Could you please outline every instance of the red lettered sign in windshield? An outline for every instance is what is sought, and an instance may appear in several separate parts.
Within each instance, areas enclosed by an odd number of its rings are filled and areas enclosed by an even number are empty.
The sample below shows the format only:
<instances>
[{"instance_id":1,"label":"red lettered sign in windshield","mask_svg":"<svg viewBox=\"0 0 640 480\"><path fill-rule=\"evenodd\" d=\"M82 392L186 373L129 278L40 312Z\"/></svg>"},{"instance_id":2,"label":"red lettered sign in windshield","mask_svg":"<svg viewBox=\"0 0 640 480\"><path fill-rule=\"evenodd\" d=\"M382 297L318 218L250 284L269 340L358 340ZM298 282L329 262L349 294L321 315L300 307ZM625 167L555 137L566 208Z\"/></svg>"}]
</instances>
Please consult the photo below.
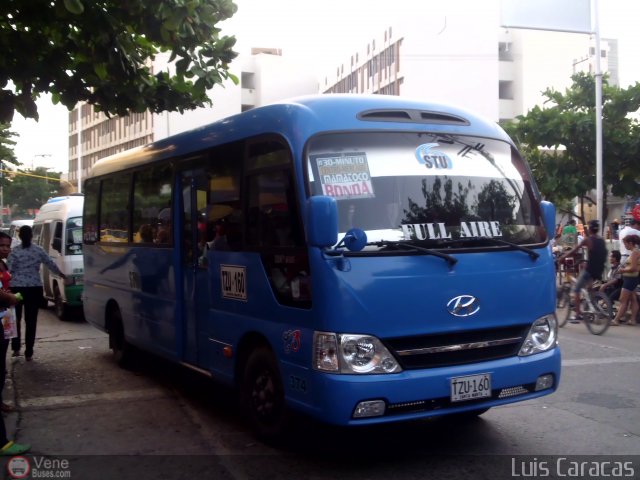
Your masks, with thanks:
<instances>
[{"instance_id":1,"label":"red lettered sign in windshield","mask_svg":"<svg viewBox=\"0 0 640 480\"><path fill-rule=\"evenodd\" d=\"M349 152L349 153L318 155L314 156L314 158L323 195L334 197L336 200L374 197L374 194L369 167L366 154L362 152Z\"/></svg>"}]
</instances>

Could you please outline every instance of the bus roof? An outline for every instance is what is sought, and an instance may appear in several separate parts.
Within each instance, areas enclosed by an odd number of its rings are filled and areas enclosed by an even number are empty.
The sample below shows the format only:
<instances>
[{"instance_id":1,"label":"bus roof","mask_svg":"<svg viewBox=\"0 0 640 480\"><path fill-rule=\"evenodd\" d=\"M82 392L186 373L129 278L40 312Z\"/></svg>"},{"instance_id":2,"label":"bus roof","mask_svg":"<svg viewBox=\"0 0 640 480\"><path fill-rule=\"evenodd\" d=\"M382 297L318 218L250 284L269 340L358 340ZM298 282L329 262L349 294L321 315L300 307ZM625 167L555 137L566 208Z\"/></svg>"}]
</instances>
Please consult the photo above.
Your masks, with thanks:
<instances>
[{"instance_id":1,"label":"bus roof","mask_svg":"<svg viewBox=\"0 0 640 480\"><path fill-rule=\"evenodd\" d=\"M93 166L88 177L97 176L166 158L191 154L217 145L263 134L281 133L291 141L297 140L303 143L312 135L322 132L336 132L348 130L360 130L377 131L386 130L425 131L498 138L512 143L506 133L493 121L459 107L395 96L379 95L330 94L300 97L260 107L219 120L213 123L102 159Z\"/></svg>"},{"instance_id":2,"label":"bus roof","mask_svg":"<svg viewBox=\"0 0 640 480\"><path fill-rule=\"evenodd\" d=\"M78 215L82 215L82 211L84 202L84 194L72 194L67 196L54 197L50 198L47 202L41 206L35 218L36 222L50 217L51 215L56 216L63 215L65 216L70 215L74 216Z\"/></svg>"}]
</instances>

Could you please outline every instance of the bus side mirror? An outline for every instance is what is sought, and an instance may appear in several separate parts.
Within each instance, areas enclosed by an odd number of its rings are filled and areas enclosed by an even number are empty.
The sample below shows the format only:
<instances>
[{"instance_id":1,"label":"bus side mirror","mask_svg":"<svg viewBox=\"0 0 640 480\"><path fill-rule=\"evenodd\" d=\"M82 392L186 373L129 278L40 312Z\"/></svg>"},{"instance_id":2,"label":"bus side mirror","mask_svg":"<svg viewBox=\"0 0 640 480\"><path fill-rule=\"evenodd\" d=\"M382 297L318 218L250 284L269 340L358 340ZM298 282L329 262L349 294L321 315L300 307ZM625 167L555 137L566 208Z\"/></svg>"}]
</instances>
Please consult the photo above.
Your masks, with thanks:
<instances>
[{"instance_id":1,"label":"bus side mirror","mask_svg":"<svg viewBox=\"0 0 640 480\"><path fill-rule=\"evenodd\" d=\"M307 238L309 245L322 248L332 246L336 244L338 239L338 214L337 203L334 198L326 196L313 196L307 200L307 218L308 222L307 227Z\"/></svg>"},{"instance_id":2,"label":"bus side mirror","mask_svg":"<svg viewBox=\"0 0 640 480\"><path fill-rule=\"evenodd\" d=\"M541 201L541 207L545 229L546 229L548 238L549 240L553 239L555 235L556 215L556 209L553 203L546 201Z\"/></svg>"},{"instance_id":3,"label":"bus side mirror","mask_svg":"<svg viewBox=\"0 0 640 480\"><path fill-rule=\"evenodd\" d=\"M62 247L62 243L60 238L54 238L51 245L53 249L61 253Z\"/></svg>"}]
</instances>

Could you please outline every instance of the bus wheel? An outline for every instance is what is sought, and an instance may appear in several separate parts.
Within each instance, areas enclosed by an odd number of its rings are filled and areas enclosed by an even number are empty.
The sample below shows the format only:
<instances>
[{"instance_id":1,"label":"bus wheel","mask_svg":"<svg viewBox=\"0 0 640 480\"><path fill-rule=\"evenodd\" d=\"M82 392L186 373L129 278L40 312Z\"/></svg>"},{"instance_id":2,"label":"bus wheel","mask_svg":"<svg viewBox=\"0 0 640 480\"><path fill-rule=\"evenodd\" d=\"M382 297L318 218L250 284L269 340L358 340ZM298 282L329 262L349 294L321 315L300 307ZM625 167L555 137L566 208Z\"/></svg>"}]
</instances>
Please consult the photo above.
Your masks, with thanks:
<instances>
[{"instance_id":1,"label":"bus wheel","mask_svg":"<svg viewBox=\"0 0 640 480\"><path fill-rule=\"evenodd\" d=\"M58 285L56 284L53 289L54 291L54 298L55 312L60 320L66 320L67 316L67 308L62 298Z\"/></svg>"},{"instance_id":2,"label":"bus wheel","mask_svg":"<svg viewBox=\"0 0 640 480\"><path fill-rule=\"evenodd\" d=\"M121 313L117 308L110 313L109 342L109 346L112 351L113 358L118 365L124 368L124 367L128 366L131 355L131 346L125 341L124 330Z\"/></svg>"},{"instance_id":3,"label":"bus wheel","mask_svg":"<svg viewBox=\"0 0 640 480\"><path fill-rule=\"evenodd\" d=\"M270 350L265 347L260 347L252 352L246 363L240 388L241 403L246 413L252 428L260 439L270 441L278 440L285 432L289 416L285 402L283 385L276 360Z\"/></svg>"}]
</instances>

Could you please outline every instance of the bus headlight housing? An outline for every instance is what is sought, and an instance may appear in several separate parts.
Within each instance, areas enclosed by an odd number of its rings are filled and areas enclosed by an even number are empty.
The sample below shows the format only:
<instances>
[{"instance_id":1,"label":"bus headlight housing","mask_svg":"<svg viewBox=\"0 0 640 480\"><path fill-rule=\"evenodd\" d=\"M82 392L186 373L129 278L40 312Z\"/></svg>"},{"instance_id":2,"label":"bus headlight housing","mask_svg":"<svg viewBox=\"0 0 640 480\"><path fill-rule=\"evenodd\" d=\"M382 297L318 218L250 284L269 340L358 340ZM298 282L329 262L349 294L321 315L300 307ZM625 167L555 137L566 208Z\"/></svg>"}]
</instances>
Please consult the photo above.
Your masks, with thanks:
<instances>
[{"instance_id":1,"label":"bus headlight housing","mask_svg":"<svg viewBox=\"0 0 640 480\"><path fill-rule=\"evenodd\" d=\"M529 331L525 340L522 345L518 354L520 356L526 356L546 351L555 347L557 343L557 338L558 326L555 314L549 314L534 321Z\"/></svg>"},{"instance_id":2,"label":"bus headlight housing","mask_svg":"<svg viewBox=\"0 0 640 480\"><path fill-rule=\"evenodd\" d=\"M378 374L397 373L403 370L381 341L372 335L356 334L338 334L330 332L314 332L314 369L322 371L349 374Z\"/></svg>"}]
</instances>

